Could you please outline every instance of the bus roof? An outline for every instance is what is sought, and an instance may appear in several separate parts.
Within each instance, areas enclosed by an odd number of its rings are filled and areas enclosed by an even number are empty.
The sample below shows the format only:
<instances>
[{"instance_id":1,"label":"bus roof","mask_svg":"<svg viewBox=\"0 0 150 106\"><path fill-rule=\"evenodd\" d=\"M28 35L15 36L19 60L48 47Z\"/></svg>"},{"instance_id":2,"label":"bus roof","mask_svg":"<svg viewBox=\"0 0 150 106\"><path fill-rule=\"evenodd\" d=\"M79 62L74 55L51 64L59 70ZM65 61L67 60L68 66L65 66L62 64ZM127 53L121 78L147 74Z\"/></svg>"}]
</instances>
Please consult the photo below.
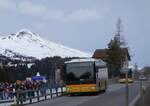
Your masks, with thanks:
<instances>
[{"instance_id":1,"label":"bus roof","mask_svg":"<svg viewBox=\"0 0 150 106\"><path fill-rule=\"evenodd\" d=\"M73 59L70 61L65 62L66 64L69 63L75 63L86 62L90 62L101 63L98 65L105 66L106 66L106 64L103 60L99 59L89 58L81 58L79 59Z\"/></svg>"}]
</instances>

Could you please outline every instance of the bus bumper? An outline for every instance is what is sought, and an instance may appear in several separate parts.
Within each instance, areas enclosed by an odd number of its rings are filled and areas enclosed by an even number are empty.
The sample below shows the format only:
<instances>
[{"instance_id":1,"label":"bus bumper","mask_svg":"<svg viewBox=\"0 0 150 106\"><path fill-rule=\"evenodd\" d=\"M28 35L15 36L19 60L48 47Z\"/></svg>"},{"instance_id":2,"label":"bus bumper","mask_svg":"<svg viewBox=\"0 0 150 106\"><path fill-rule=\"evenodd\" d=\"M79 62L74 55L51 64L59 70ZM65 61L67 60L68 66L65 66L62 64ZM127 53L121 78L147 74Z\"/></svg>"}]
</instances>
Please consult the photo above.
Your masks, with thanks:
<instances>
[{"instance_id":1,"label":"bus bumper","mask_svg":"<svg viewBox=\"0 0 150 106\"><path fill-rule=\"evenodd\" d=\"M91 92L97 92L96 84L79 84L77 85L66 85L66 93L69 94L74 93L78 93Z\"/></svg>"}]
</instances>

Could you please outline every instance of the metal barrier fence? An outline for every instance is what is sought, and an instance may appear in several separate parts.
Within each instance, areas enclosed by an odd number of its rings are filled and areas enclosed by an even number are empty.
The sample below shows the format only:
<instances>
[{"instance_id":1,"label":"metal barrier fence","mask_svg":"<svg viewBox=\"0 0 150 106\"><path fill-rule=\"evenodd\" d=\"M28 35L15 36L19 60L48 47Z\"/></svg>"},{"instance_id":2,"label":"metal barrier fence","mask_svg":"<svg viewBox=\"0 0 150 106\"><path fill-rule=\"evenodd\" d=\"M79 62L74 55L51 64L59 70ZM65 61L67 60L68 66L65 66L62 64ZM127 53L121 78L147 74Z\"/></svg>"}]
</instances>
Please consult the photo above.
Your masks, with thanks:
<instances>
[{"instance_id":1,"label":"metal barrier fence","mask_svg":"<svg viewBox=\"0 0 150 106\"><path fill-rule=\"evenodd\" d=\"M45 100L54 98L60 96L64 95L65 88L64 87L61 87L57 88L44 89L38 90L18 90L15 92L0 92L0 103L8 103L12 102L10 103L18 105L20 104L22 105L26 104L30 104L38 102Z\"/></svg>"},{"instance_id":2,"label":"metal barrier fence","mask_svg":"<svg viewBox=\"0 0 150 106\"><path fill-rule=\"evenodd\" d=\"M140 84L140 94L136 101L135 100L134 106L150 106L150 79L149 78L142 81L141 79Z\"/></svg>"}]
</instances>

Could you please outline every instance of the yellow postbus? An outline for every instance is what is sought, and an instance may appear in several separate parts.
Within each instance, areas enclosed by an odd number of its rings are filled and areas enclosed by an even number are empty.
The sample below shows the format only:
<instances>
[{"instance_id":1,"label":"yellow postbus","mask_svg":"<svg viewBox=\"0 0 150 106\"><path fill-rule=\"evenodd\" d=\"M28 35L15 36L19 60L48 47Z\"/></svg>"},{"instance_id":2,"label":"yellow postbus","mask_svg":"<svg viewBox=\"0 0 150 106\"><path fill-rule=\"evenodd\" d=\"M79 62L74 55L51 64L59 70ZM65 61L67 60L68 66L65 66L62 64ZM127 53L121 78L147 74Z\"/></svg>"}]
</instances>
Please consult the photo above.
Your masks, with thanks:
<instances>
[{"instance_id":1,"label":"yellow postbus","mask_svg":"<svg viewBox=\"0 0 150 106\"><path fill-rule=\"evenodd\" d=\"M65 63L65 67L66 85L66 93L69 94L76 94L90 92L96 92L105 91L107 87L108 75L107 66L106 68L106 63L100 59L87 58L85 59L74 59L70 61L66 62Z\"/></svg>"}]
</instances>

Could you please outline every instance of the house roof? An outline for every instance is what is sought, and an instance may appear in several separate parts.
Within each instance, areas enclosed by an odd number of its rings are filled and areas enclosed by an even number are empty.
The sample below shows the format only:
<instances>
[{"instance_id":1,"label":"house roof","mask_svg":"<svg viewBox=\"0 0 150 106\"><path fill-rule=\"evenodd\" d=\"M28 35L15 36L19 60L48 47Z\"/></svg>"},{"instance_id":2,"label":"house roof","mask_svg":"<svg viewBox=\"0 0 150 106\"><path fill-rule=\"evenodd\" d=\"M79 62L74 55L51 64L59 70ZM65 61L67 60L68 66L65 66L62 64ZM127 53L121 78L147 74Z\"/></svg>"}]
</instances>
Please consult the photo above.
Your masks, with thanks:
<instances>
[{"instance_id":1,"label":"house roof","mask_svg":"<svg viewBox=\"0 0 150 106\"><path fill-rule=\"evenodd\" d=\"M93 58L105 60L108 58L108 53L107 55L108 49L96 49L92 57ZM126 48L122 48L123 51L125 51L123 52L127 54L128 60L131 60L128 49Z\"/></svg>"},{"instance_id":2,"label":"house roof","mask_svg":"<svg viewBox=\"0 0 150 106\"><path fill-rule=\"evenodd\" d=\"M107 50L108 49L96 49L92 57L97 59L101 59L104 60L108 57Z\"/></svg>"}]
</instances>

